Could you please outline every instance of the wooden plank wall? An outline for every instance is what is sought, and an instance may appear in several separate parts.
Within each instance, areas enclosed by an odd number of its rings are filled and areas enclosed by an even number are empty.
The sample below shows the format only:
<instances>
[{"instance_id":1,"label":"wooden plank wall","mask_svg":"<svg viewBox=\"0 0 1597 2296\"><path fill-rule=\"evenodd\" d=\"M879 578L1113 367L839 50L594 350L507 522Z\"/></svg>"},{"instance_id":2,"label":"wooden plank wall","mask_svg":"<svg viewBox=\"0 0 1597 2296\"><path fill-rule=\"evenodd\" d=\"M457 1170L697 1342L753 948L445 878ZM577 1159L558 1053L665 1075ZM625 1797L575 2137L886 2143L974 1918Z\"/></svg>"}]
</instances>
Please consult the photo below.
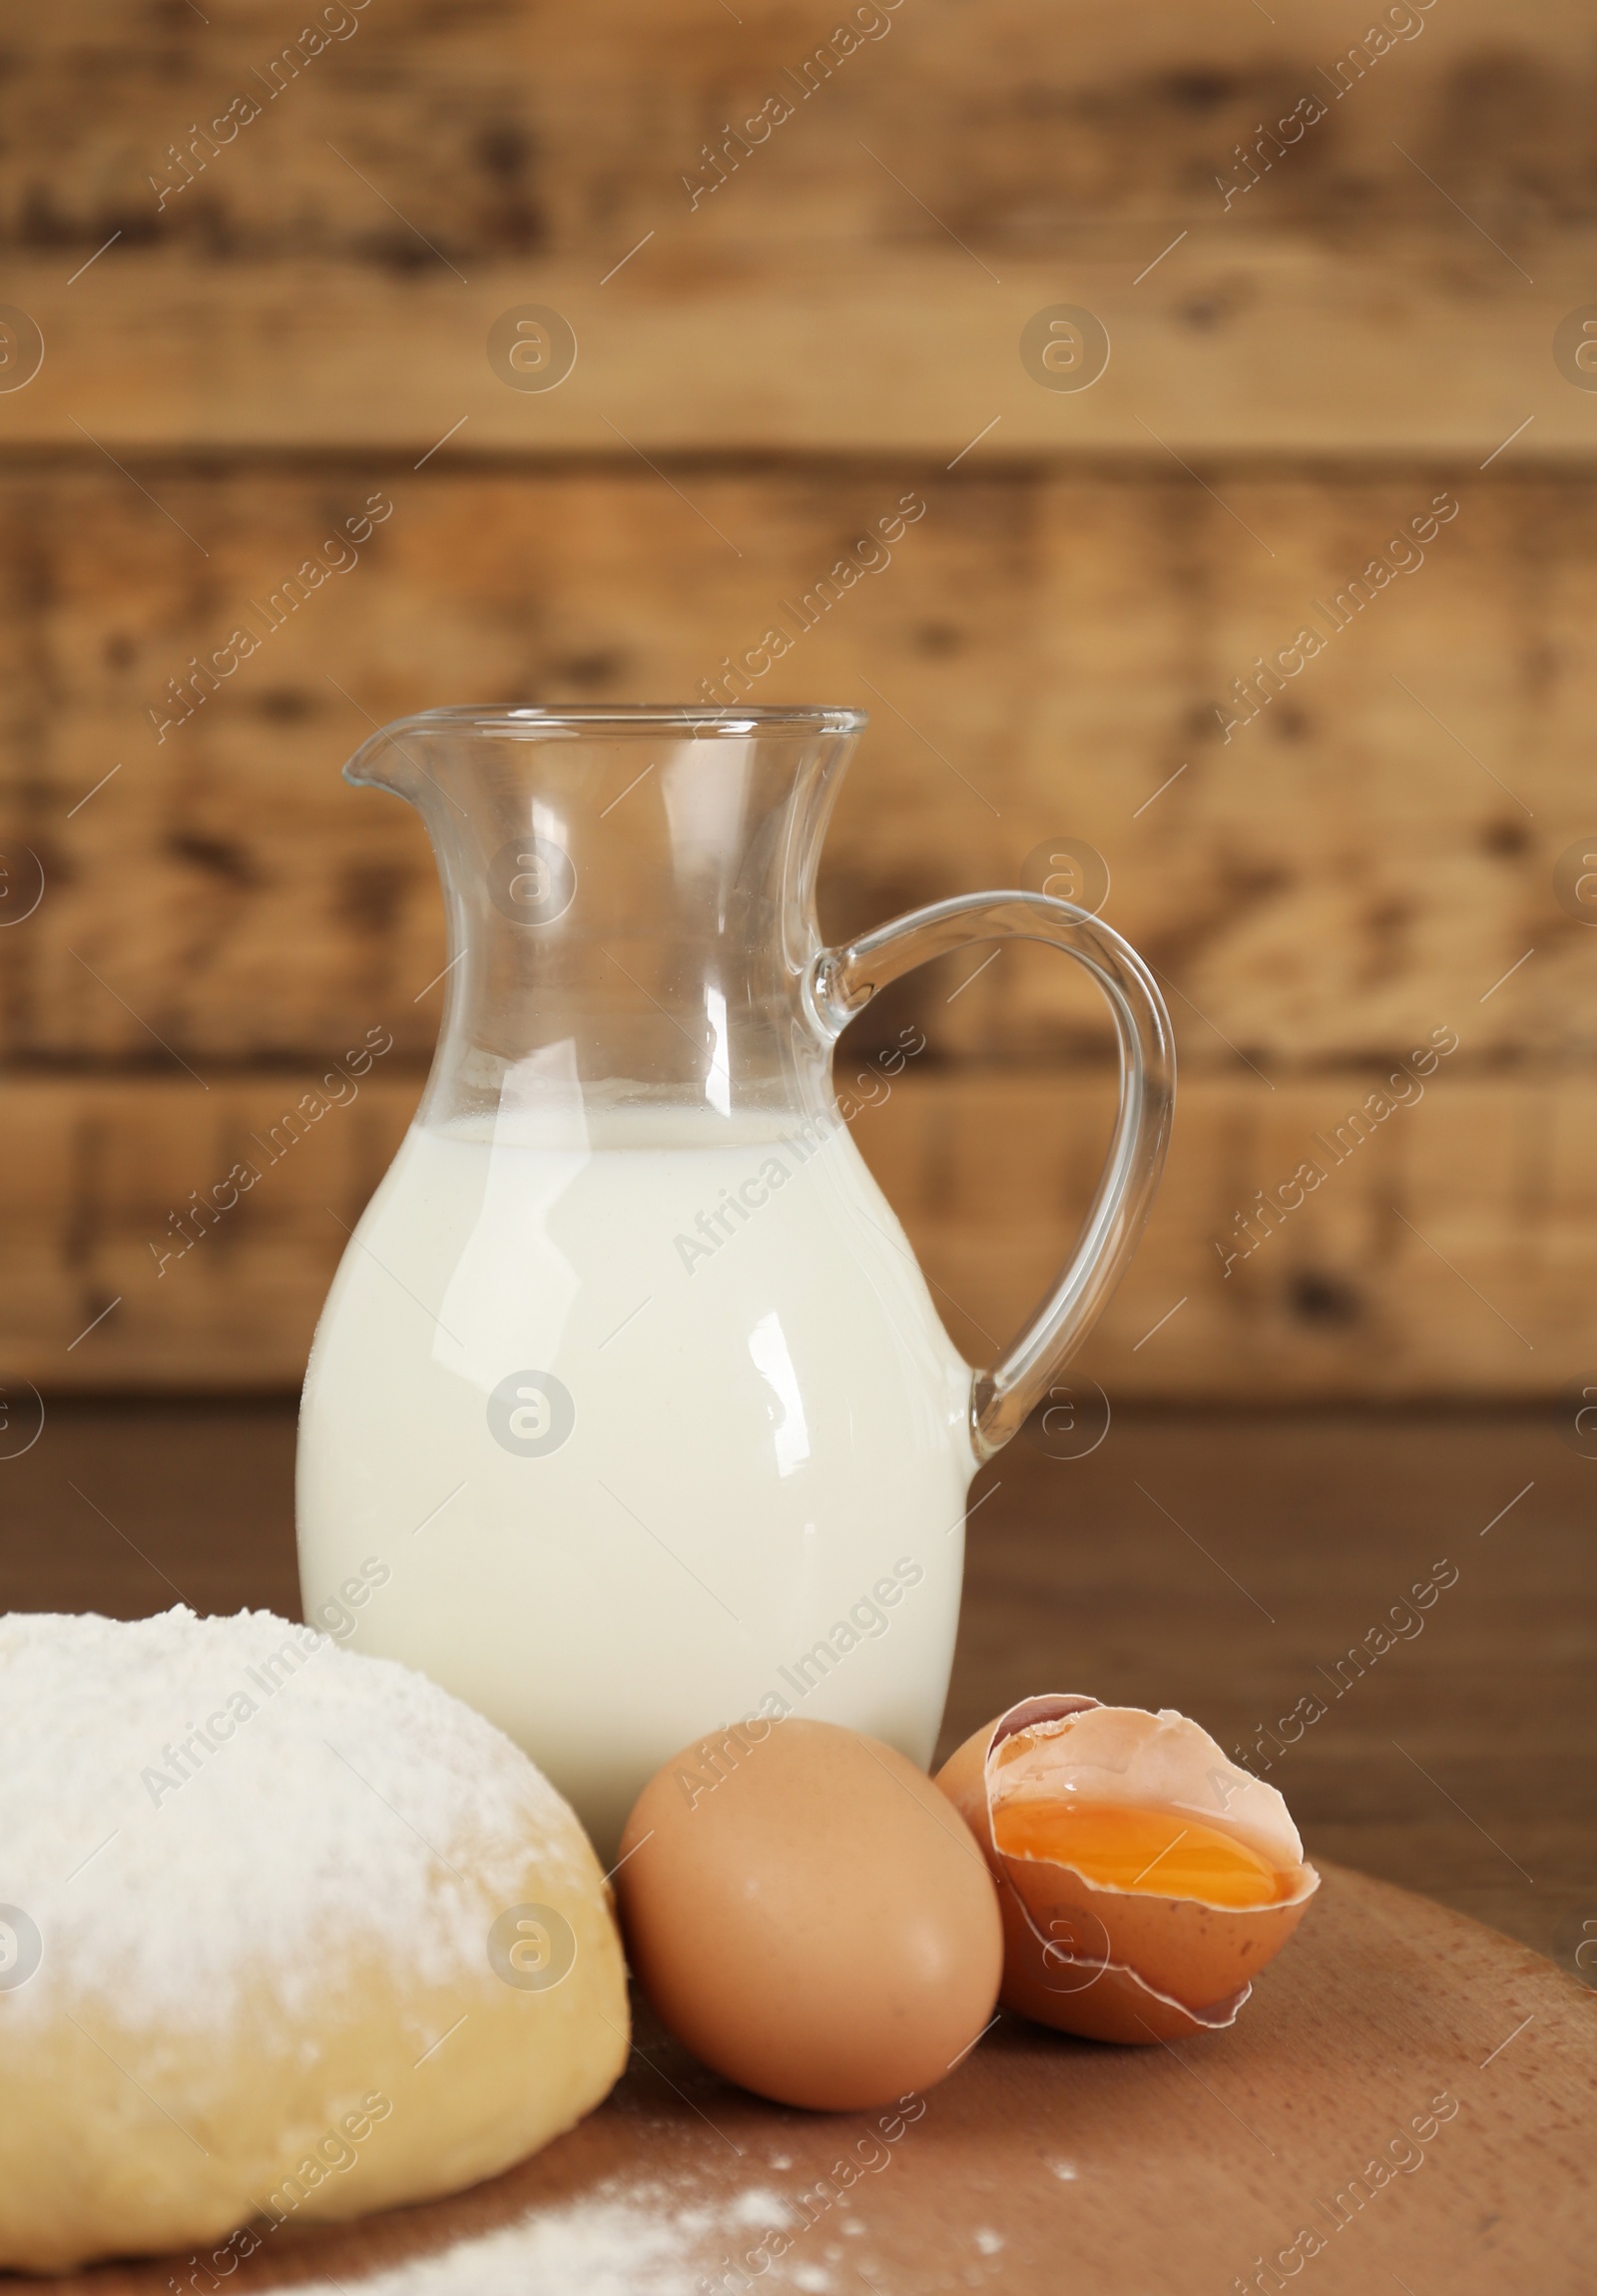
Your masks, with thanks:
<instances>
[{"instance_id":1,"label":"wooden plank wall","mask_svg":"<svg viewBox=\"0 0 1597 2296\"><path fill-rule=\"evenodd\" d=\"M1597 23L1574 1L1432 0L1359 14L1339 0L1163 0L1132 12L1095 1L870 0L836 18L814 5L349 1L298 19L274 1L118 0L35 22L9 43L13 127L0 156L0 385L45 359L0 399L0 903L38 904L0 937L0 1374L51 1388L291 1386L332 1264L414 1101L438 1014L442 926L425 839L405 810L336 776L371 722L442 701L685 698L909 490L926 513L761 685L761 699L862 702L874 716L833 827L822 888L827 929L852 930L916 900L1015 877L1044 841L1085 840L1110 867L1107 910L1166 979L1184 1070L1171 1174L1145 1249L1082 1364L1113 1393L1219 1401L1551 1393L1585 1369L1597 1240L1592 1117L1597 947L1558 861L1597 831L1589 761L1597 706L1597 396L1554 351L1559 322L1597 295ZM1101 1020L1067 968L1031 951L929 972L865 1027L919 1018L929 1047L858 1130L974 1357L1025 1312L1087 1197L1114 1096ZM197 1251L158 1270L174 1215L370 1026L394 1048ZM166 685L373 497L385 509L358 553L189 720L167 725ZM486 355L493 320L529 301L561 311L580 347L558 389L509 389ZM1042 388L1019 355L1025 322L1061 302L1094 310L1113 348L1091 389ZM1458 1044L1340 1165L1313 1146L1438 1030ZM1309 626L1322 644L1246 722L1234 688ZM1263 1231L1256 1211L1310 1156L1327 1181ZM1331 604L1377 557L1386 577L1357 608Z\"/></svg>"}]
</instances>

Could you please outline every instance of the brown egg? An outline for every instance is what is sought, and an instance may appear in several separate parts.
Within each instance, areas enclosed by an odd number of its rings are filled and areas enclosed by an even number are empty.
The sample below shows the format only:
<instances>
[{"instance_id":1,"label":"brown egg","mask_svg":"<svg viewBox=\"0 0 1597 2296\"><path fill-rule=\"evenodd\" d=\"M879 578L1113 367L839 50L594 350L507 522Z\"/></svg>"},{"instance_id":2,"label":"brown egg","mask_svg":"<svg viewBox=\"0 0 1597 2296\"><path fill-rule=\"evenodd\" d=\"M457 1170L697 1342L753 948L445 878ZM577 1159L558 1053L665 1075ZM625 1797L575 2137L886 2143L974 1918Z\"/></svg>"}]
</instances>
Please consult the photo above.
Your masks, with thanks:
<instances>
[{"instance_id":1,"label":"brown egg","mask_svg":"<svg viewBox=\"0 0 1597 2296\"><path fill-rule=\"evenodd\" d=\"M886 1744L823 1721L759 1719L685 1750L656 1773L630 1813L616 1881L629 1957L648 1999L666 2026L707 2064L736 2082L780 2102L832 2111L879 2106L942 2079L992 2018L1002 1969L1002 1930L994 1881L964 1822L930 1780Z\"/></svg>"},{"instance_id":2,"label":"brown egg","mask_svg":"<svg viewBox=\"0 0 1597 2296\"><path fill-rule=\"evenodd\" d=\"M971 1736L938 1772L937 1784L961 1810L999 1885L1006 1945L1002 2003L1039 2021L1086 2037L1136 2043L1173 2039L1230 2025L1250 1996L1252 1978L1287 1942L1319 1885L1280 1792L1234 1766L1207 1732L1176 1712L1109 1707L1090 1697L1067 1694L1026 1699Z\"/></svg>"}]
</instances>

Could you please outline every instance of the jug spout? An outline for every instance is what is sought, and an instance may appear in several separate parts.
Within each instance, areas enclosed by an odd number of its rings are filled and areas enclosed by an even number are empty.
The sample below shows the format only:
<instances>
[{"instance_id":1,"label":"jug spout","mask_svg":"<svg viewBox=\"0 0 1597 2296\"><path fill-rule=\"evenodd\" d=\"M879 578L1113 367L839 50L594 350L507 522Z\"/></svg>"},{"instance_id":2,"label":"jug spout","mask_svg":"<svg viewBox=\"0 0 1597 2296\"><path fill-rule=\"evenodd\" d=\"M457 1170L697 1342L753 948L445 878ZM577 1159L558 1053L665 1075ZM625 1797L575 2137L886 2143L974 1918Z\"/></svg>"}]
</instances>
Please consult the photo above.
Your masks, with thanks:
<instances>
[{"instance_id":1,"label":"jug spout","mask_svg":"<svg viewBox=\"0 0 1597 2296\"><path fill-rule=\"evenodd\" d=\"M437 711L390 724L372 733L344 764L341 777L351 785L378 788L407 800L427 819L431 802L460 811L470 806L473 776L471 751L458 738L445 742L427 720L432 717L453 717L459 713Z\"/></svg>"},{"instance_id":2,"label":"jug spout","mask_svg":"<svg viewBox=\"0 0 1597 2296\"><path fill-rule=\"evenodd\" d=\"M389 729L385 728L371 735L343 766L342 777L350 785L377 787L415 802L421 772L406 756Z\"/></svg>"},{"instance_id":3,"label":"jug spout","mask_svg":"<svg viewBox=\"0 0 1597 2296\"><path fill-rule=\"evenodd\" d=\"M423 815L440 871L449 933L446 1016L422 1117L429 1121L495 1114L558 1070L588 1103L641 1100L730 1118L747 1111L810 1113L825 1106L827 1039L806 996L807 973L821 945L813 889L825 818L864 714L848 710L584 709L565 712L485 709L436 710L386 727L363 743L344 769L346 780L401 795Z\"/></svg>"}]
</instances>

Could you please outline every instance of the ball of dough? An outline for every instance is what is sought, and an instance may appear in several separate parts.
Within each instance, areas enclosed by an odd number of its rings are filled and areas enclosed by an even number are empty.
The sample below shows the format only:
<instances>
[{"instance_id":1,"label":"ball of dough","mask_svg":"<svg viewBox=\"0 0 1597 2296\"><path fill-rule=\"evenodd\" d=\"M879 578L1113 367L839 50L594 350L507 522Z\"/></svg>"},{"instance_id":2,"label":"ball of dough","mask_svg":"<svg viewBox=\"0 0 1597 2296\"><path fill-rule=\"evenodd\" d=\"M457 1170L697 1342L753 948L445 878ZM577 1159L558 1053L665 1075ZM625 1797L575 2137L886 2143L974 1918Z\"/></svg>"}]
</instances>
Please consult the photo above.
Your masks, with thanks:
<instances>
[{"instance_id":1,"label":"ball of dough","mask_svg":"<svg viewBox=\"0 0 1597 2296\"><path fill-rule=\"evenodd\" d=\"M574 1814L521 1751L483 1718L405 1666L361 1656L264 1611L207 1619L181 1607L149 1620L11 1614L0 1625L0 2265L48 2271L115 2254L194 2248L223 2277L289 2223L334 2219L455 2190L503 2169L575 2122L609 2091L629 2052L625 1972L605 1881Z\"/></svg>"}]
</instances>

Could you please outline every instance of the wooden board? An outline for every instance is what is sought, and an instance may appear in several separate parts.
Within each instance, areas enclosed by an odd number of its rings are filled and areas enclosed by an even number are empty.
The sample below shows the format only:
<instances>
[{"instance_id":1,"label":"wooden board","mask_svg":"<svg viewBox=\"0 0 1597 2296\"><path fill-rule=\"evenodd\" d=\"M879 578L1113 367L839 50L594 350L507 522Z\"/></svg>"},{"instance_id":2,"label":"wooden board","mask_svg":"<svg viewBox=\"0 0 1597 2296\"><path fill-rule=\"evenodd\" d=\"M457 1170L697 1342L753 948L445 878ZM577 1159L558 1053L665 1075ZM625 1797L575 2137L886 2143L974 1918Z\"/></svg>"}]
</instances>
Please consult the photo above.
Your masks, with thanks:
<instances>
[{"instance_id":1,"label":"wooden board","mask_svg":"<svg viewBox=\"0 0 1597 2296\"><path fill-rule=\"evenodd\" d=\"M1594 67L1576 0L1523 17L1485 0L1409 14L1414 33L1348 67L1363 31L1331 0L1276 17L1223 0L1139 11L1134 32L1112 11L1075 11L1066 24L1019 0L977 17L954 0L915 0L865 12L875 35L815 66L837 20L812 0L763 13L651 11L632 0L570 16L505 0L441 19L415 2L339 13L347 34L283 71L284 22L259 3L220 20L125 0L94 26L29 38L15 91L30 132L0 158L0 218L10 219L7 294L42 326L51 354L38 383L0 400L0 442L157 444L401 446L418 455L465 417L473 445L616 452L616 430L646 446L955 451L1001 417L989 454L1035 449L1219 449L1484 455L1530 414L1522 457L1593 455L1592 402L1551 367L1552 328L1590 295L1593 214L1585 140ZM1104 383L1077 395L1040 389L1019 365L1020 327L1061 299L1099 310L1117 347ZM529 299L560 308L584 346L571 382L545 395L503 388L484 355L492 319ZM702 154L777 94L794 108L719 184ZM1313 94L1327 109L1251 186L1235 155ZM185 134L244 95L262 112L220 145ZM197 145L206 166L184 185L171 140Z\"/></svg>"},{"instance_id":2,"label":"wooden board","mask_svg":"<svg viewBox=\"0 0 1597 2296\"><path fill-rule=\"evenodd\" d=\"M1587 1360L1597 1241L1590 1144L1597 1088L1579 1076L1538 1084L1441 1072L1418 1104L1398 1110L1335 1161L1337 1131L1370 1082L1331 1075L1269 1089L1256 1077L1195 1076L1183 1089L1165 1187L1133 1269L1074 1368L1114 1398L1288 1399L1550 1393ZM313 1122L288 1122L324 1071L176 1081L33 1079L8 1088L0 1140L0 1244L8 1276L0 1374L51 1390L297 1389L317 1312L353 1222L386 1167L420 1092L420 1074L377 1064L355 1091L336 1081ZM1090 1197L1112 1118L1115 1088L1103 1071L907 1069L881 1103L856 1118L853 1135L904 1222L952 1338L972 1362L992 1362L1065 1256ZM1270 1228L1257 1219L1259 1192L1275 1198L1308 1158L1326 1177ZM192 1204L242 1165L259 1176L204 1230Z\"/></svg>"},{"instance_id":3,"label":"wooden board","mask_svg":"<svg viewBox=\"0 0 1597 2296\"><path fill-rule=\"evenodd\" d=\"M1188 477L828 466L821 471L465 471L367 461L338 469L142 466L160 509L112 469L0 476L0 655L9 725L0 832L39 855L47 888L35 914L5 935L0 1051L35 1060L220 1065L324 1057L377 1021L414 1057L430 1049L438 1003L420 995L444 963L440 902L421 825L391 797L344 787L337 768L376 722L447 700L647 700L694 695L905 493L927 505L879 571L858 580L754 690L756 700L856 702L872 714L827 839L822 921L837 935L957 890L1019 881L1037 848L1063 836L1097 848L1112 878L1105 913L1160 969L1182 1022L1184 1068L1237 1069L1237 1050L1272 1077L1389 1060L1446 1022L1473 1066L1583 1059L1597 1043L1592 934L1554 895L1557 857L1590 830L1588 741L1597 677L1586 634L1597 614L1597 487L1536 476L1454 478L1459 508L1422 555L1244 726L1216 714L1258 655L1283 649L1342 584L1446 486L1440 475L1216 474L1229 510ZM921 1005L941 1057L1058 1060L1105 1053L1103 1015L1071 966L1030 954L1006 957L956 998L966 966L929 976ZM357 553L241 663L229 634L372 492L394 507ZM219 650L235 665L181 721L166 688Z\"/></svg>"},{"instance_id":4,"label":"wooden board","mask_svg":"<svg viewBox=\"0 0 1597 2296\"><path fill-rule=\"evenodd\" d=\"M717 2289L766 2232L793 2226L791 2250L758 2279L773 2288L925 2296L947 2289L1001 2289L1013 2296L1140 2296L1148 2287L1277 2289L1310 2264L1309 2286L1358 2296L1388 2285L1490 2296L1507 2287L1584 2296L1597 2214L1588 2166L1597 2134L1597 2000L1522 1947L1392 1887L1332 1869L1296 1942L1266 1974L1234 2030L1196 2043L1127 2051L1050 2035L1007 2014L950 2077L898 2116L809 2116L767 2105L713 2078L645 2022L628 2074L605 2107L529 2163L463 2196L327 2232L274 2231L227 2283L233 2288L401 2286L407 2296L514 2288L530 2296ZM172 2262L110 2268L41 2285L111 2296L170 2289ZM653 2270L627 2264L640 2227L657 2227ZM615 2209L629 2210L634 2230L617 2237Z\"/></svg>"},{"instance_id":5,"label":"wooden board","mask_svg":"<svg viewBox=\"0 0 1597 2296\"><path fill-rule=\"evenodd\" d=\"M211 281L174 255L133 256L69 287L61 258L17 262L5 284L44 334L50 361L33 384L0 401L0 448L83 447L83 432L119 456L171 447L397 450L413 463L462 425L447 452L855 452L934 455L940 468L969 448L983 465L1025 454L1129 454L1160 468L1172 458L1248 452L1455 460L1472 472L1515 431L1513 462L1589 468L1597 455L1593 398L1554 369L1551 338L1564 315L1590 301L1597 232L1569 229L1524 251L1536 269L1533 288L1461 225L1392 254L1250 246L1206 222L1140 287L1136 273L1187 227L1173 215L1060 260L998 254L1000 285L957 251L911 248L869 263L844 246L808 246L775 270L768 247L717 252L700 277L647 255L607 285L601 267L628 249L620 232L602 258L477 269L465 287L439 265L417 279L373 278L322 262L265 262ZM1069 302L1097 313L1115 346L1103 381L1071 395L1040 387L1020 362L1020 334L1035 313ZM487 361L488 331L503 312L530 304L556 308L576 333L580 356L568 382L539 395L506 388Z\"/></svg>"}]
</instances>

